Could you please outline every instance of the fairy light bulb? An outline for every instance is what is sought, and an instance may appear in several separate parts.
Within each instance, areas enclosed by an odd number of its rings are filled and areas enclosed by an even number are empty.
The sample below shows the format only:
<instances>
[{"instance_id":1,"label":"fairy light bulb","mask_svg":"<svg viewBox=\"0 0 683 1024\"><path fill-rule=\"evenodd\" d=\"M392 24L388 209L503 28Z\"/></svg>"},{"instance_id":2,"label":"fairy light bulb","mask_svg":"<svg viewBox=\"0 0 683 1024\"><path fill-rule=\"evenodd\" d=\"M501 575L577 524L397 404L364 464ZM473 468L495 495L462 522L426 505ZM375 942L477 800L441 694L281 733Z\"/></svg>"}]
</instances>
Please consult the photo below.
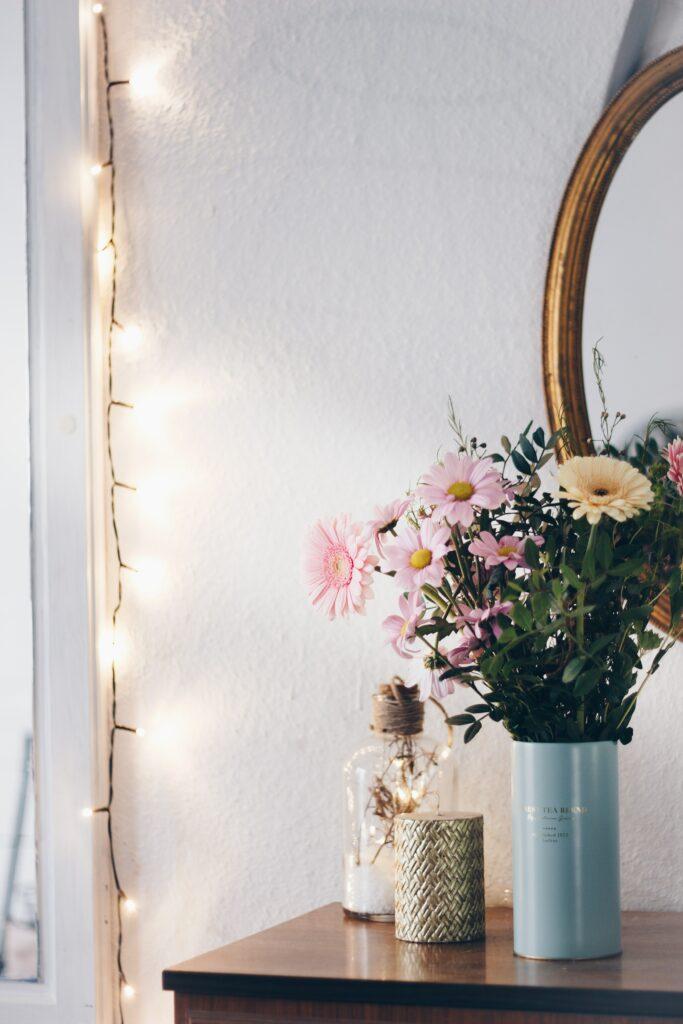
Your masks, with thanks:
<instances>
[{"instance_id":1,"label":"fairy light bulb","mask_svg":"<svg viewBox=\"0 0 683 1024\"><path fill-rule=\"evenodd\" d=\"M81 814L83 818L88 819L93 817L94 813L93 809L90 807L86 807L82 809Z\"/></svg>"},{"instance_id":2,"label":"fairy light bulb","mask_svg":"<svg viewBox=\"0 0 683 1024\"><path fill-rule=\"evenodd\" d=\"M132 91L137 97L143 98L152 96L157 90L157 68L152 65L141 65L134 69L129 76L129 84Z\"/></svg>"},{"instance_id":3,"label":"fairy light bulb","mask_svg":"<svg viewBox=\"0 0 683 1024\"><path fill-rule=\"evenodd\" d=\"M125 912L130 915L136 913L137 909L137 904L135 900L131 898L127 897L122 901L122 906Z\"/></svg>"},{"instance_id":4,"label":"fairy light bulb","mask_svg":"<svg viewBox=\"0 0 683 1024\"><path fill-rule=\"evenodd\" d=\"M97 15L102 14L104 9L104 5L98 2L93 4L91 9L93 14Z\"/></svg>"},{"instance_id":5,"label":"fairy light bulb","mask_svg":"<svg viewBox=\"0 0 683 1024\"><path fill-rule=\"evenodd\" d=\"M164 592L167 578L167 571L164 563L154 559L145 559L135 563L135 572L131 577L130 583L140 595L146 598L157 598Z\"/></svg>"},{"instance_id":6,"label":"fairy light bulb","mask_svg":"<svg viewBox=\"0 0 683 1024\"><path fill-rule=\"evenodd\" d=\"M122 986L122 994L124 998L128 1000L132 999L135 995L136 991L134 987L128 983L124 983Z\"/></svg>"},{"instance_id":7,"label":"fairy light bulb","mask_svg":"<svg viewBox=\"0 0 683 1024\"><path fill-rule=\"evenodd\" d=\"M127 324L119 328L117 338L119 346L124 350L128 352L134 351L140 347L143 337L142 329L137 324Z\"/></svg>"},{"instance_id":8,"label":"fairy light bulb","mask_svg":"<svg viewBox=\"0 0 683 1024\"><path fill-rule=\"evenodd\" d=\"M98 177L102 172L104 166L100 163L96 163L90 166L90 174L94 177Z\"/></svg>"},{"instance_id":9,"label":"fairy light bulb","mask_svg":"<svg viewBox=\"0 0 683 1024\"><path fill-rule=\"evenodd\" d=\"M144 738L146 734L146 730L144 728L138 727L135 730L136 735L140 738Z\"/></svg>"}]
</instances>

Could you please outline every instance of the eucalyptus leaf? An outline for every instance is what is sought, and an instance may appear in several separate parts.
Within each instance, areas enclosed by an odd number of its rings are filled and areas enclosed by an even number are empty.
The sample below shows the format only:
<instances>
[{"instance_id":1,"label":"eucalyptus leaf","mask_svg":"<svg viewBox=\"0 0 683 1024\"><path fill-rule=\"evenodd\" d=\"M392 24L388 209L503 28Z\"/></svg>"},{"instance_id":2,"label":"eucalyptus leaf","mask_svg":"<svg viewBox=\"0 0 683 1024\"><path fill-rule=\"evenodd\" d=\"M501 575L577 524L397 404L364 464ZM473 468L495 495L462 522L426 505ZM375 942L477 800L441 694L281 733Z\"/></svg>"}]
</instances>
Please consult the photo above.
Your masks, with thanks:
<instances>
[{"instance_id":1,"label":"eucalyptus leaf","mask_svg":"<svg viewBox=\"0 0 683 1024\"><path fill-rule=\"evenodd\" d=\"M518 443L523 455L533 464L536 460L536 453L534 447L525 435L521 434Z\"/></svg>"},{"instance_id":2,"label":"eucalyptus leaf","mask_svg":"<svg viewBox=\"0 0 683 1024\"><path fill-rule=\"evenodd\" d=\"M515 450L510 453L511 459L516 469L523 475L531 475L531 467L521 454Z\"/></svg>"},{"instance_id":3,"label":"eucalyptus leaf","mask_svg":"<svg viewBox=\"0 0 683 1024\"><path fill-rule=\"evenodd\" d=\"M464 736L464 743L469 743L477 734L482 728L481 721L476 721L468 727L465 731Z\"/></svg>"}]
</instances>

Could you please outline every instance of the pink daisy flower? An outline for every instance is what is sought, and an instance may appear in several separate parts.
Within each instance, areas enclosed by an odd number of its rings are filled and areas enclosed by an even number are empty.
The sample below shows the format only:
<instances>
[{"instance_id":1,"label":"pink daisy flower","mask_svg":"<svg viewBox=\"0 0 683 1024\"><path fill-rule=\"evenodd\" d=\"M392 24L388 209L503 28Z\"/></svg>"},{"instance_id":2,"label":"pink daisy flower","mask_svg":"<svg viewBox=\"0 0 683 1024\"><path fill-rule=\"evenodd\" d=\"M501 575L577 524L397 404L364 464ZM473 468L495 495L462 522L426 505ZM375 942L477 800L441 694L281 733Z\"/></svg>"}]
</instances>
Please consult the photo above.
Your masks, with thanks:
<instances>
[{"instance_id":1,"label":"pink daisy flower","mask_svg":"<svg viewBox=\"0 0 683 1024\"><path fill-rule=\"evenodd\" d=\"M512 602L507 601L503 602L496 602L489 606L473 609L463 605L459 606L456 621L457 625L461 628L469 629L473 636L485 643L491 641L491 633L496 640L500 635L502 630L496 620L499 615L508 615L512 609Z\"/></svg>"},{"instance_id":2,"label":"pink daisy flower","mask_svg":"<svg viewBox=\"0 0 683 1024\"><path fill-rule=\"evenodd\" d=\"M418 531L408 527L397 539L398 542L385 548L383 569L396 571L396 582L401 590L408 591L418 590L425 584L437 586L441 583L444 573L444 559L450 540L450 529L446 526L437 526L430 520L425 520Z\"/></svg>"},{"instance_id":3,"label":"pink daisy flower","mask_svg":"<svg viewBox=\"0 0 683 1024\"><path fill-rule=\"evenodd\" d=\"M489 569L501 564L511 570L528 567L524 554L524 547L527 539L531 539L539 547L543 545L544 539L539 535L532 535L527 538L518 535L506 534L497 539L489 531L483 531L469 546L470 553L484 559L485 568Z\"/></svg>"},{"instance_id":4,"label":"pink daisy flower","mask_svg":"<svg viewBox=\"0 0 683 1024\"><path fill-rule=\"evenodd\" d=\"M437 670L431 670L428 677L430 691L424 699L431 695L438 699L442 699L454 693L457 680L453 678L448 678L444 680L440 679L440 676L446 669L442 667Z\"/></svg>"},{"instance_id":5,"label":"pink daisy flower","mask_svg":"<svg viewBox=\"0 0 683 1024\"><path fill-rule=\"evenodd\" d=\"M425 702L432 696L439 698L443 698L454 692L455 688L451 679L441 680L440 675L447 670L447 666L441 664L437 667L435 663L436 659L433 655L429 655L424 660L425 674L420 678L419 685L419 697L420 701Z\"/></svg>"},{"instance_id":6,"label":"pink daisy flower","mask_svg":"<svg viewBox=\"0 0 683 1024\"><path fill-rule=\"evenodd\" d=\"M331 620L339 616L345 617L351 612L363 614L366 600L372 597L373 570L378 563L378 558L370 553L370 536L362 524L351 522L348 514L325 521L320 520L310 529L306 543L304 571L311 602L314 606L320 606Z\"/></svg>"},{"instance_id":7,"label":"pink daisy flower","mask_svg":"<svg viewBox=\"0 0 683 1024\"><path fill-rule=\"evenodd\" d=\"M446 453L442 463L435 463L422 479L416 493L429 504L434 505L439 516L451 524L459 523L465 527L471 526L475 508L496 509L507 500L501 476L488 459L473 459L465 455Z\"/></svg>"},{"instance_id":8,"label":"pink daisy flower","mask_svg":"<svg viewBox=\"0 0 683 1024\"><path fill-rule=\"evenodd\" d=\"M475 661L483 651L482 645L475 636L468 633L464 633L459 636L456 644L452 650L446 655L451 667L455 668L471 664Z\"/></svg>"},{"instance_id":9,"label":"pink daisy flower","mask_svg":"<svg viewBox=\"0 0 683 1024\"><path fill-rule=\"evenodd\" d=\"M670 467L667 476L675 485L680 495L683 496L683 439L678 437L664 449L663 454Z\"/></svg>"},{"instance_id":10,"label":"pink daisy flower","mask_svg":"<svg viewBox=\"0 0 683 1024\"><path fill-rule=\"evenodd\" d=\"M441 675L450 668L456 668L472 664L483 651L481 643L475 636L462 634L459 638L454 648L446 653L442 653L448 664L434 667L435 656L428 656L424 662L427 672L420 682L420 700L424 701L428 699L430 695L441 699L455 692L456 685L468 685L456 676L441 680Z\"/></svg>"},{"instance_id":11,"label":"pink daisy flower","mask_svg":"<svg viewBox=\"0 0 683 1024\"><path fill-rule=\"evenodd\" d=\"M387 617L382 625L389 635L388 640L398 655L404 658L411 658L420 652L415 645L417 628L425 614L424 600L418 590L407 596L401 595L398 602L400 614Z\"/></svg>"},{"instance_id":12,"label":"pink daisy flower","mask_svg":"<svg viewBox=\"0 0 683 1024\"><path fill-rule=\"evenodd\" d=\"M394 532L399 520L411 505L411 498L398 499L384 506L377 506L374 510L374 519L367 525L372 533L379 554L383 556L382 536Z\"/></svg>"}]
</instances>

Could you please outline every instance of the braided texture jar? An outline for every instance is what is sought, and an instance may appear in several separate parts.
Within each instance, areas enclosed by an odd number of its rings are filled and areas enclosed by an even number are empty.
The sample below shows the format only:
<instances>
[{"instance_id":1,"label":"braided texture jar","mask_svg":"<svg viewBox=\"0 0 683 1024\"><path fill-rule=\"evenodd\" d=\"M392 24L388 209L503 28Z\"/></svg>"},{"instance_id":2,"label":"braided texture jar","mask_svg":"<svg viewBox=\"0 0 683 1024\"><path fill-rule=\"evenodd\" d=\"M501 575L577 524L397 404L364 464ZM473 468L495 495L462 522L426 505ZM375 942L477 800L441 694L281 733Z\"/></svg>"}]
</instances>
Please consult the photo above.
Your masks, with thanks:
<instances>
[{"instance_id":1,"label":"braided texture jar","mask_svg":"<svg viewBox=\"0 0 683 1024\"><path fill-rule=\"evenodd\" d=\"M452 814L407 813L396 818L396 862L395 927L397 939L415 942L467 942L482 939L485 934L483 816L475 813L459 812Z\"/></svg>"}]
</instances>

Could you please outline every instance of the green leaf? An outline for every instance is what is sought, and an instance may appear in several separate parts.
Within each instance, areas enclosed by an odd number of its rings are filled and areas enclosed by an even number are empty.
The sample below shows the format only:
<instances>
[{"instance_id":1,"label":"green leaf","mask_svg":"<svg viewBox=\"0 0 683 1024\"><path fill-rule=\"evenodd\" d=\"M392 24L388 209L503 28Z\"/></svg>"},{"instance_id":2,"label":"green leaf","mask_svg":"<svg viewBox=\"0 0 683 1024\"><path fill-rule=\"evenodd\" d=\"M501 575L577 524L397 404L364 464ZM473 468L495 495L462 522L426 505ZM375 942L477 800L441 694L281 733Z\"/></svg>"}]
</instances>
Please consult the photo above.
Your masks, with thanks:
<instances>
[{"instance_id":1,"label":"green leaf","mask_svg":"<svg viewBox=\"0 0 683 1024\"><path fill-rule=\"evenodd\" d=\"M594 547L587 548L582 562L581 571L581 575L590 581L596 576L595 557L595 551Z\"/></svg>"},{"instance_id":2,"label":"green leaf","mask_svg":"<svg viewBox=\"0 0 683 1024\"><path fill-rule=\"evenodd\" d=\"M535 443L541 448L545 448L546 444L545 440L545 436L543 428L539 426L533 433L532 437Z\"/></svg>"},{"instance_id":3,"label":"green leaf","mask_svg":"<svg viewBox=\"0 0 683 1024\"><path fill-rule=\"evenodd\" d=\"M596 543L596 555L598 563L605 569L609 569L613 560L613 546L611 536L602 530L598 535Z\"/></svg>"},{"instance_id":4,"label":"green leaf","mask_svg":"<svg viewBox=\"0 0 683 1024\"><path fill-rule=\"evenodd\" d=\"M533 628L533 619L530 611L525 605L520 602L516 602L513 606L512 611L512 618L515 623L527 632Z\"/></svg>"},{"instance_id":5,"label":"green leaf","mask_svg":"<svg viewBox=\"0 0 683 1024\"><path fill-rule=\"evenodd\" d=\"M582 581L572 567L564 563L560 568L561 575L565 582L578 590L583 586Z\"/></svg>"},{"instance_id":6,"label":"green leaf","mask_svg":"<svg viewBox=\"0 0 683 1024\"><path fill-rule=\"evenodd\" d=\"M540 564L540 560L538 547L532 539L527 539L524 546L525 559L528 565L533 568L537 568Z\"/></svg>"},{"instance_id":7,"label":"green leaf","mask_svg":"<svg viewBox=\"0 0 683 1024\"><path fill-rule=\"evenodd\" d=\"M461 666L449 669L440 674L439 679L442 680L446 680L452 678L458 678L470 672L477 670L477 666L471 665L473 666Z\"/></svg>"},{"instance_id":8,"label":"green leaf","mask_svg":"<svg viewBox=\"0 0 683 1024\"><path fill-rule=\"evenodd\" d=\"M510 453L510 456L515 467L522 474L527 475L531 475L531 467L521 454L515 450Z\"/></svg>"},{"instance_id":9,"label":"green leaf","mask_svg":"<svg viewBox=\"0 0 683 1024\"><path fill-rule=\"evenodd\" d=\"M564 683L572 682L580 673L586 661L586 657L583 655L578 655L571 659L565 667L563 672L562 679Z\"/></svg>"},{"instance_id":10,"label":"green leaf","mask_svg":"<svg viewBox=\"0 0 683 1024\"><path fill-rule=\"evenodd\" d=\"M518 444L525 457L532 463L536 461L536 453L534 448L530 441L522 433L519 438Z\"/></svg>"},{"instance_id":11,"label":"green leaf","mask_svg":"<svg viewBox=\"0 0 683 1024\"><path fill-rule=\"evenodd\" d=\"M463 713L447 718L446 721L448 724L458 726L467 725L476 721L472 714Z\"/></svg>"},{"instance_id":12,"label":"green leaf","mask_svg":"<svg viewBox=\"0 0 683 1024\"><path fill-rule=\"evenodd\" d=\"M641 555L640 557L632 558L627 561L608 570L608 575L618 577L626 577L639 574L643 565L644 559Z\"/></svg>"},{"instance_id":13,"label":"green leaf","mask_svg":"<svg viewBox=\"0 0 683 1024\"><path fill-rule=\"evenodd\" d=\"M550 597L547 593L541 592L532 595L531 600L532 611L537 622L545 620L549 611L550 603Z\"/></svg>"},{"instance_id":14,"label":"green leaf","mask_svg":"<svg viewBox=\"0 0 683 1024\"><path fill-rule=\"evenodd\" d=\"M660 646L661 640L657 633L651 630L644 630L639 639L641 649L647 651L656 649Z\"/></svg>"},{"instance_id":15,"label":"green leaf","mask_svg":"<svg viewBox=\"0 0 683 1024\"><path fill-rule=\"evenodd\" d=\"M475 704L465 709L469 712L480 713L489 713L490 709L489 705L485 704Z\"/></svg>"},{"instance_id":16,"label":"green leaf","mask_svg":"<svg viewBox=\"0 0 683 1024\"><path fill-rule=\"evenodd\" d=\"M616 640L619 634L617 633L613 633L601 637L595 640L588 646L587 650L588 656L593 656L606 647L615 640Z\"/></svg>"},{"instance_id":17,"label":"green leaf","mask_svg":"<svg viewBox=\"0 0 683 1024\"><path fill-rule=\"evenodd\" d=\"M604 674L604 670L602 666L596 666L586 670L580 675L575 682L573 691L576 696L584 696L593 690Z\"/></svg>"},{"instance_id":18,"label":"green leaf","mask_svg":"<svg viewBox=\"0 0 683 1024\"><path fill-rule=\"evenodd\" d=\"M509 439L506 435L501 435L501 445L508 455L510 454L512 448L511 443Z\"/></svg>"},{"instance_id":19,"label":"green leaf","mask_svg":"<svg viewBox=\"0 0 683 1024\"><path fill-rule=\"evenodd\" d=\"M464 743L466 744L470 742L477 734L481 730L482 726L480 721L476 721L467 728L464 734Z\"/></svg>"},{"instance_id":20,"label":"green leaf","mask_svg":"<svg viewBox=\"0 0 683 1024\"><path fill-rule=\"evenodd\" d=\"M502 644L506 644L517 638L517 634L513 627L508 627L504 629L498 638L498 642Z\"/></svg>"}]
</instances>

